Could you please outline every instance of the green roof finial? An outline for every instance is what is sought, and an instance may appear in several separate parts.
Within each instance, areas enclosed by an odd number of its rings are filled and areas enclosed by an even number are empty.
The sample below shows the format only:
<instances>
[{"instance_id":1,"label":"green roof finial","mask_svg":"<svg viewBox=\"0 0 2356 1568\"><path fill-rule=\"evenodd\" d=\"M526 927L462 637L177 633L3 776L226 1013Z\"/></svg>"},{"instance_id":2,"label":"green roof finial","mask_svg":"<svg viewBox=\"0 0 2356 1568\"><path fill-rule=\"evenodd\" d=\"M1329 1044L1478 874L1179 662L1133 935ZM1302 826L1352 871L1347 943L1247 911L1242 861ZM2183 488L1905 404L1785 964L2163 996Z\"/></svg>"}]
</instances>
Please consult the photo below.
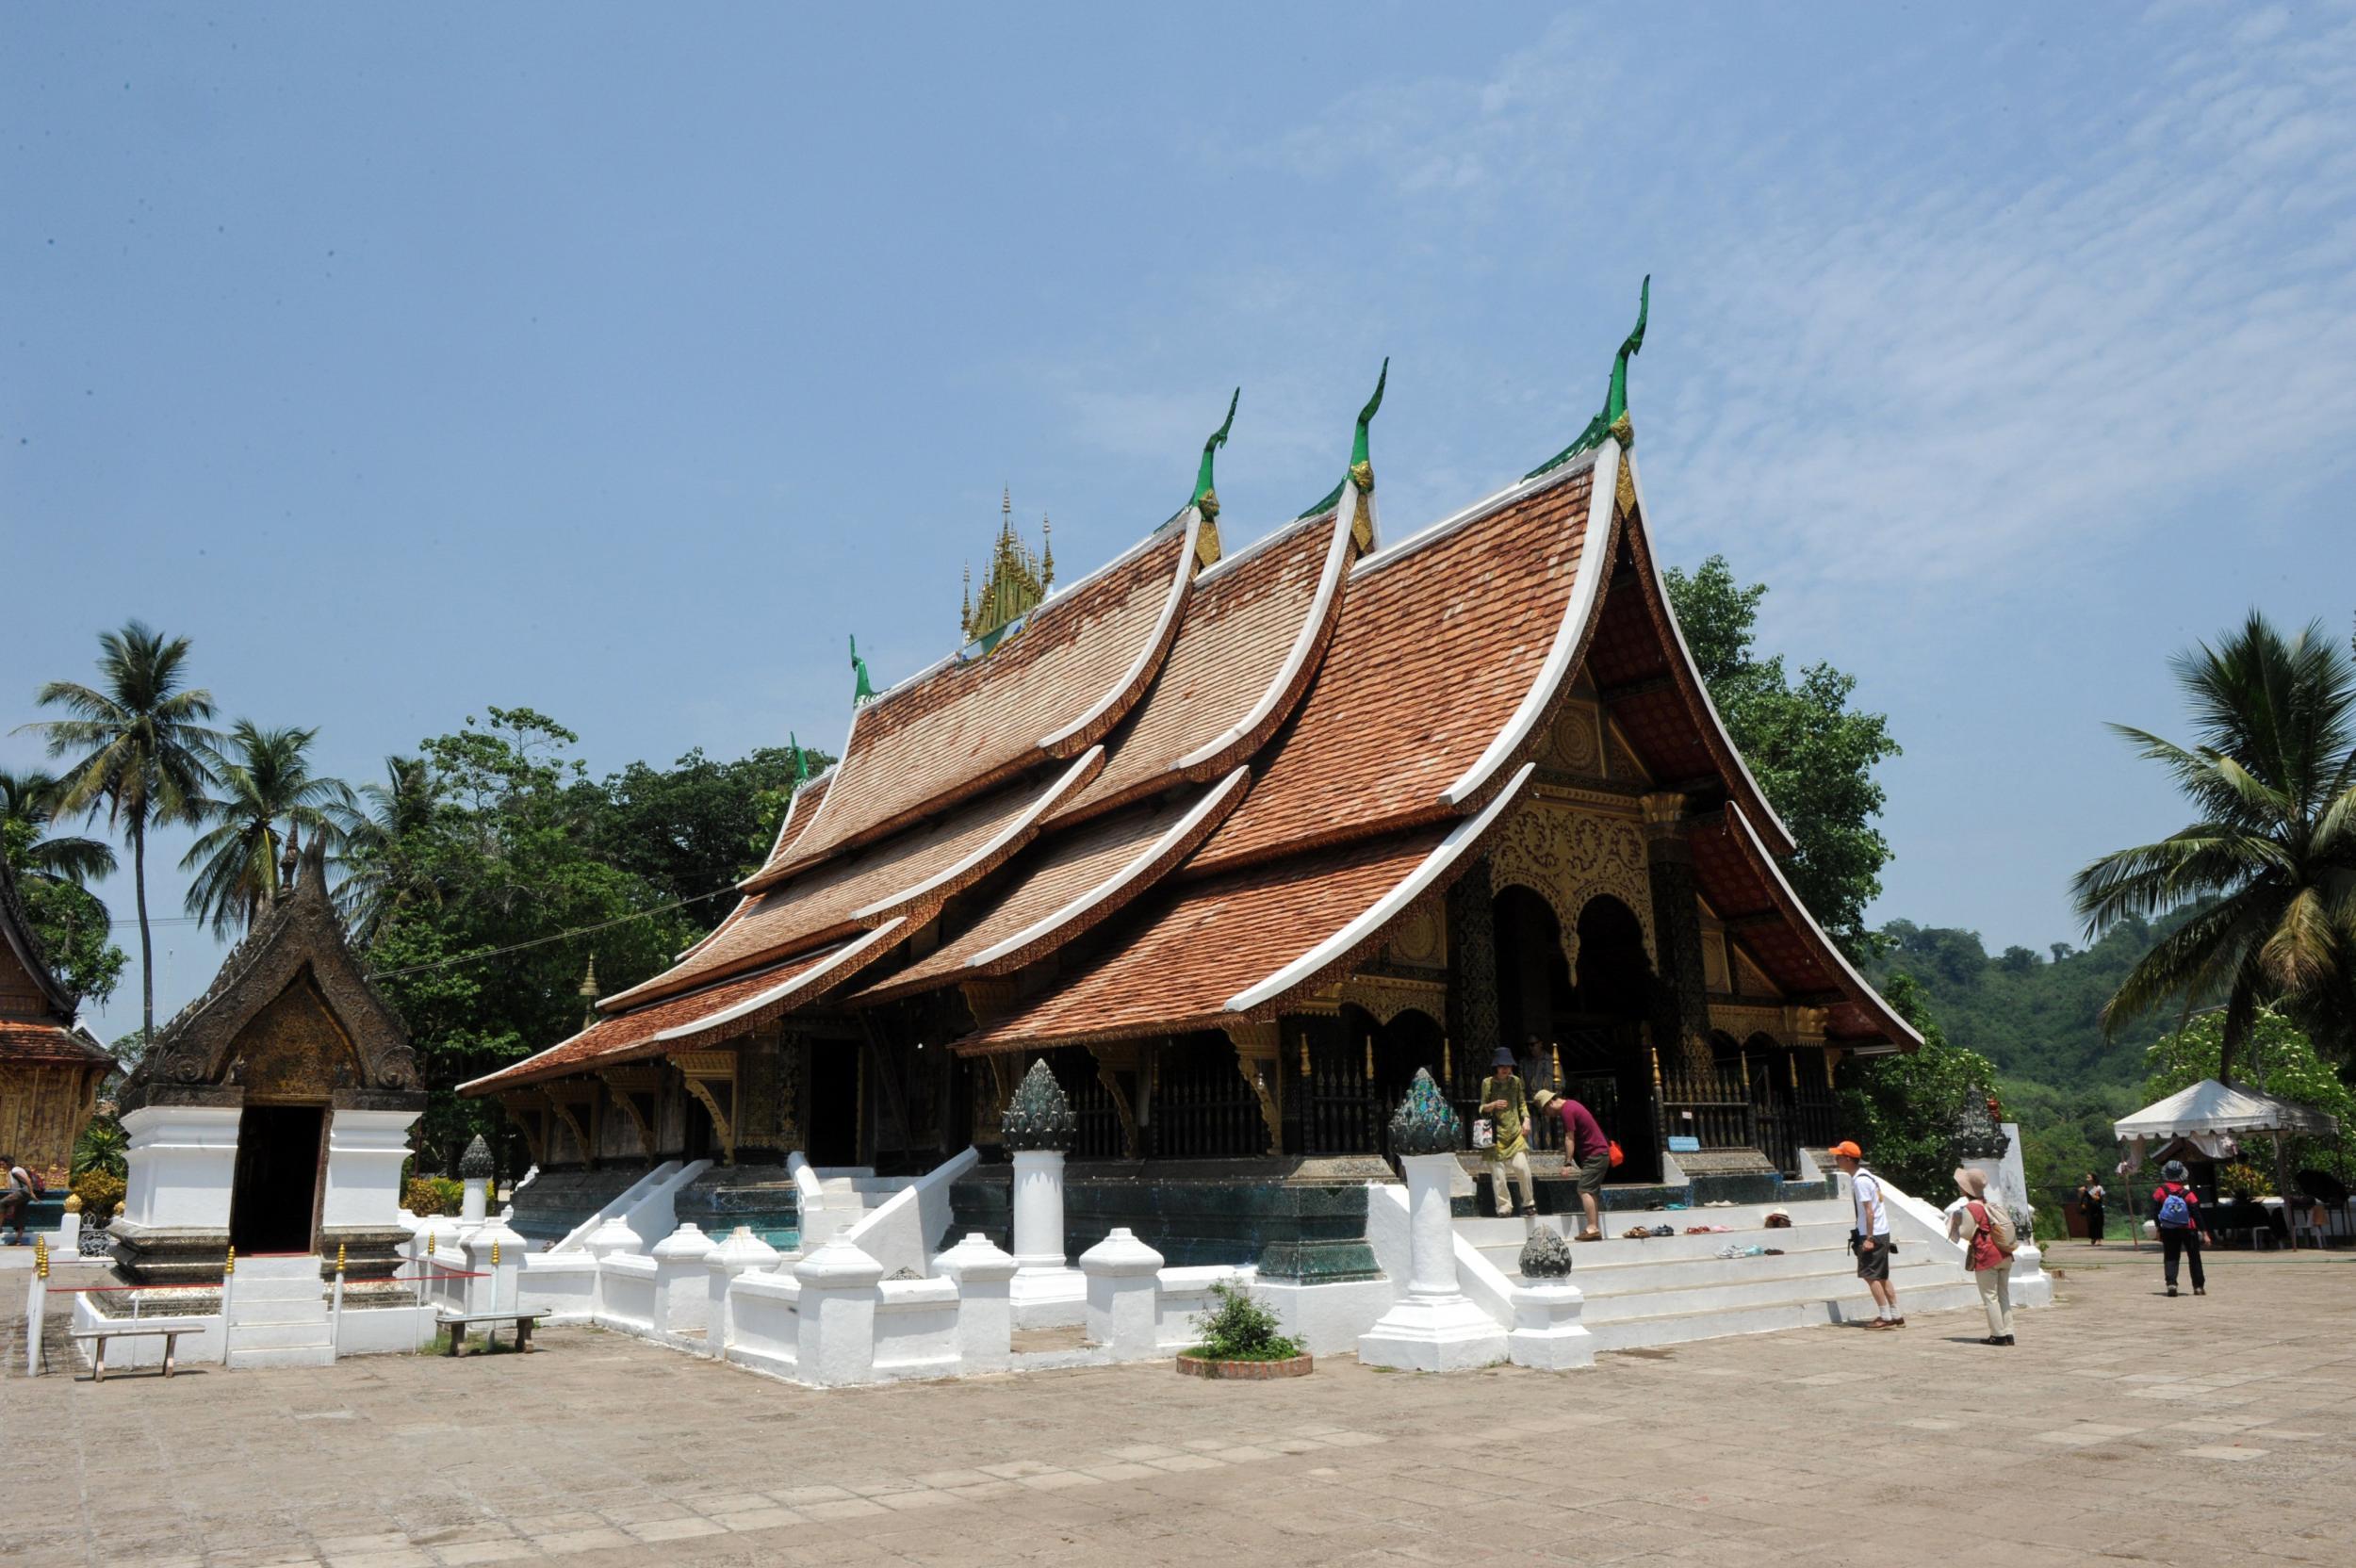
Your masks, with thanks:
<instances>
[{"instance_id":1,"label":"green roof finial","mask_svg":"<svg viewBox=\"0 0 2356 1568\"><path fill-rule=\"evenodd\" d=\"M1312 516L1338 505L1345 483L1355 483L1362 495L1369 494L1374 486L1370 461L1369 426L1382 404L1387 382L1387 355L1379 375L1377 387L1358 415L1350 466L1343 481L1317 503L1298 515L1301 517Z\"/></svg>"},{"instance_id":2,"label":"green roof finial","mask_svg":"<svg viewBox=\"0 0 2356 1568\"><path fill-rule=\"evenodd\" d=\"M855 634L850 639L850 657L855 675L854 707L874 699L875 695L865 661L859 657L857 651Z\"/></svg>"},{"instance_id":3,"label":"green roof finial","mask_svg":"<svg viewBox=\"0 0 2356 1568\"><path fill-rule=\"evenodd\" d=\"M1231 404L1224 422L1205 442L1198 474L1198 480L1190 503L1200 509L1205 520L1216 520L1219 508L1213 482L1215 452L1227 442L1241 392L1238 386L1231 398Z\"/></svg>"},{"instance_id":4,"label":"green roof finial","mask_svg":"<svg viewBox=\"0 0 2356 1568\"><path fill-rule=\"evenodd\" d=\"M797 738L793 731L789 731L789 747L793 760L794 778L793 789L797 791L807 784L810 776L806 753L798 745Z\"/></svg>"},{"instance_id":5,"label":"green roof finial","mask_svg":"<svg viewBox=\"0 0 2356 1568\"><path fill-rule=\"evenodd\" d=\"M1628 416L1627 384L1628 362L1643 347L1648 312L1649 274L1645 275L1641 292L1639 318L1615 356L1604 407L1567 449L1524 477L1531 479L1549 471L1576 456L1598 447L1607 435L1617 437L1625 448L1633 437Z\"/></svg>"}]
</instances>

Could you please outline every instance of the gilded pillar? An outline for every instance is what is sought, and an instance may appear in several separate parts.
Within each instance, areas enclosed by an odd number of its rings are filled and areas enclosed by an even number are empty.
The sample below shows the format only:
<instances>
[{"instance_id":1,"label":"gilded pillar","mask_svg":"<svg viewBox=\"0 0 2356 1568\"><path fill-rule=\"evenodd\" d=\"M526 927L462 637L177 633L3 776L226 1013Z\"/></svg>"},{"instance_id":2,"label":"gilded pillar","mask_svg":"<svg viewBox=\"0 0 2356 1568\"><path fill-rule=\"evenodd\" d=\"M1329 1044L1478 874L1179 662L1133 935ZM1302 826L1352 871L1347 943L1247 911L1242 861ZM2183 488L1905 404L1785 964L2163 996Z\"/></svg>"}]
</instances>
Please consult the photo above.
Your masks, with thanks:
<instances>
[{"instance_id":1,"label":"gilded pillar","mask_svg":"<svg viewBox=\"0 0 2356 1568\"><path fill-rule=\"evenodd\" d=\"M1704 948L1684 794L1659 792L1643 797L1649 887L1654 919L1659 981L1651 1019L1655 1041L1692 1069L1706 1069L1711 1061Z\"/></svg>"}]
</instances>

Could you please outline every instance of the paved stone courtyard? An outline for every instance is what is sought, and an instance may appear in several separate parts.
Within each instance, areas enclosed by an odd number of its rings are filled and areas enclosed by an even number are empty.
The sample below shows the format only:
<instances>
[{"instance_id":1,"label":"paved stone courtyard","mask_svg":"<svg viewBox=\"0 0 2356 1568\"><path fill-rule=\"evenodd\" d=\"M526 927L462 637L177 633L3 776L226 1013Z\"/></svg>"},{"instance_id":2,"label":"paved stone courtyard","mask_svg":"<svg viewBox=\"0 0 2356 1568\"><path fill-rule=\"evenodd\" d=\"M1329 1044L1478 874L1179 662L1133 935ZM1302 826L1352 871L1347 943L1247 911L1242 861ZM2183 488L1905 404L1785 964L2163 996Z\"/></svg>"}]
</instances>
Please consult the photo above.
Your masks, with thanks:
<instances>
[{"instance_id":1,"label":"paved stone courtyard","mask_svg":"<svg viewBox=\"0 0 2356 1568\"><path fill-rule=\"evenodd\" d=\"M2211 1565L2229 1559L2344 1564L2356 1559L2356 1257L2233 1254L2214 1261L2209 1298L2161 1298L2156 1255L2062 1245L2060 1306L2023 1318L2017 1350L1982 1348L1978 1313L1919 1316L1898 1334L1827 1328L1607 1356L1590 1372L1552 1375L1507 1368L1444 1378L1376 1373L1338 1360L1301 1381L1207 1384L1155 1364L820 1395L591 1331L553 1331L533 1357L355 1359L331 1369L24 1379L19 1360L0 1388L0 1438L15 1463L5 1561L23 1568L308 1564L368 1568L547 1561L581 1568L662 1563L1157 1564L1562 1562L1940 1564L1979 1558L2021 1568L2097 1560Z\"/></svg>"}]
</instances>

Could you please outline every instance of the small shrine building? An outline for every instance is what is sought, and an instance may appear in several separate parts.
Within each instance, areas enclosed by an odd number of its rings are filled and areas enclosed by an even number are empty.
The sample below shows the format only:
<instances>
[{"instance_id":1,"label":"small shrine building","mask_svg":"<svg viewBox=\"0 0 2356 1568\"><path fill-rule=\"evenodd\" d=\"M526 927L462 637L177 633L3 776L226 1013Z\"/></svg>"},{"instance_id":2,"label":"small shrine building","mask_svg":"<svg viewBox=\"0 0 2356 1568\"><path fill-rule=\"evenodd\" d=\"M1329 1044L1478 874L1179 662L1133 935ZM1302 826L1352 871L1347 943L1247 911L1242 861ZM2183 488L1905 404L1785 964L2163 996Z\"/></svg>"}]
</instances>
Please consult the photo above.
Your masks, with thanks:
<instances>
[{"instance_id":1,"label":"small shrine building","mask_svg":"<svg viewBox=\"0 0 2356 1568\"><path fill-rule=\"evenodd\" d=\"M1239 550L1226 548L1213 465L1235 416L1206 442L1187 503L1109 563L1052 589L1007 526L957 650L855 706L836 765L797 791L771 852L724 922L663 972L600 1000L587 1028L462 1089L503 1104L543 1168L633 1168L668 1158L921 1170L996 1136L1004 1102L1031 1062L1046 1059L1078 1112L1072 1224L1132 1224L1174 1262L1241 1261L1316 1228L1317 1193L1382 1173L1385 1122L1418 1069L1429 1069L1468 1122L1495 1050L1513 1048L1528 1077L1582 1098L1629 1153L1619 1181L1797 1176L1804 1150L1833 1141L1831 1073L1842 1057L1913 1050L1920 1042L1813 921L1781 869L1796 847L1726 732L1678 629L1661 575L1624 392L1642 321L1615 362L1606 406L1565 451L1448 516L1396 538L1380 527L1367 402L1334 491ZM989 1193L959 1188L960 1210L987 1213Z\"/></svg>"},{"instance_id":2,"label":"small shrine building","mask_svg":"<svg viewBox=\"0 0 2356 1568\"><path fill-rule=\"evenodd\" d=\"M70 1170L74 1145L93 1113L99 1088L115 1066L114 1058L77 1021L78 999L48 966L9 868L0 861L0 1150L56 1185Z\"/></svg>"}]
</instances>

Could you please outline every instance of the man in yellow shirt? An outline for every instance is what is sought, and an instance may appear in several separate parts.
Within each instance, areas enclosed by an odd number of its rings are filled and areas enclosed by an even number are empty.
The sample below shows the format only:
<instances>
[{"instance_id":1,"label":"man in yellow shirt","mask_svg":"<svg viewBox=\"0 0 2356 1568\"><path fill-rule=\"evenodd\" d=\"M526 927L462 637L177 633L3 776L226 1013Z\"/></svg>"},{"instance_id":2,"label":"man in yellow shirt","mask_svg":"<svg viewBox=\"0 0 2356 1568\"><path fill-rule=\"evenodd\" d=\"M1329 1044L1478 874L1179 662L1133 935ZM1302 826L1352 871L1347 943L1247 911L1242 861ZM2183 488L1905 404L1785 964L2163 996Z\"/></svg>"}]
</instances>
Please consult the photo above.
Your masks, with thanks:
<instances>
[{"instance_id":1,"label":"man in yellow shirt","mask_svg":"<svg viewBox=\"0 0 2356 1568\"><path fill-rule=\"evenodd\" d=\"M1518 1076L1515 1059L1510 1048L1499 1045L1493 1057L1493 1072L1481 1082L1480 1113L1491 1119L1495 1137L1487 1152L1498 1217L1514 1214L1507 1183L1509 1172L1519 1184L1522 1216L1536 1216L1534 1181L1528 1153L1528 1108L1524 1086Z\"/></svg>"}]
</instances>

